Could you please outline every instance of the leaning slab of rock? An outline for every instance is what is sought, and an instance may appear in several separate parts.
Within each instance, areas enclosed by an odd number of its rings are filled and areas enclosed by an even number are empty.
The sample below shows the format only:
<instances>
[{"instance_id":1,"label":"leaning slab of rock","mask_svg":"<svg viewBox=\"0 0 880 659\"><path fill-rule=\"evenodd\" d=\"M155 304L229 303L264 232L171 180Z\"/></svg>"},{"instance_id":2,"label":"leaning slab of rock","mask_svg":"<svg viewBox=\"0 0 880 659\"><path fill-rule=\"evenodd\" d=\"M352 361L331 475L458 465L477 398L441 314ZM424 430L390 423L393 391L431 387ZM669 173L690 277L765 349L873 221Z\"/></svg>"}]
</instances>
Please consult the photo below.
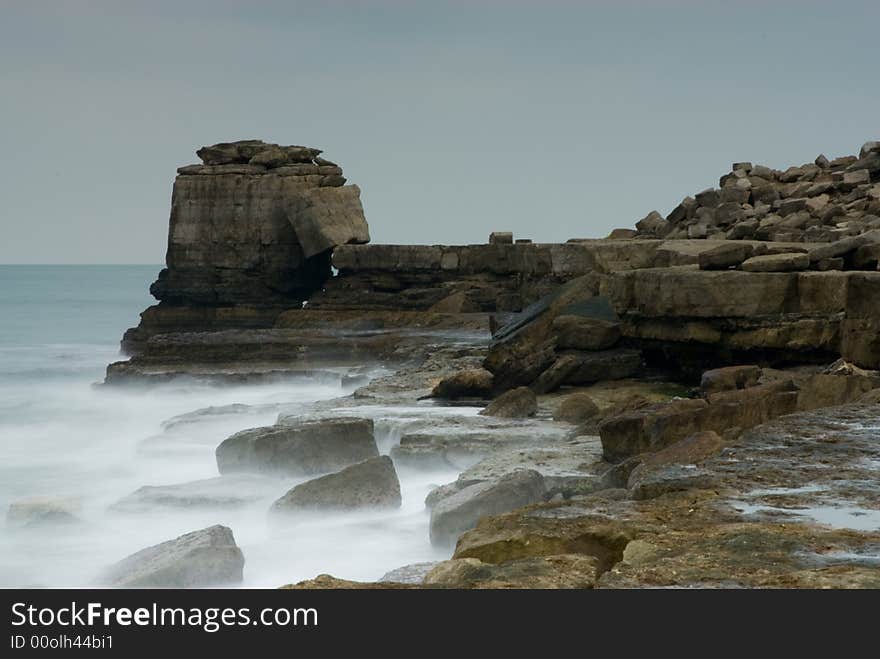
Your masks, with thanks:
<instances>
[{"instance_id":1,"label":"leaning slab of rock","mask_svg":"<svg viewBox=\"0 0 880 659\"><path fill-rule=\"evenodd\" d=\"M543 500L545 493L544 478L535 470L519 470L495 480L477 484L464 488L455 494L438 502L432 509L430 525L430 536L432 544L447 546L454 544L461 533L475 527L477 523L482 517L499 514L523 506Z\"/></svg>"},{"instance_id":2,"label":"leaning slab of rock","mask_svg":"<svg viewBox=\"0 0 880 659\"><path fill-rule=\"evenodd\" d=\"M395 508L401 505L400 483L392 461L388 456L380 456L346 468L339 472L321 477L296 486L274 503L271 509L273 513L289 513L307 510L324 510L328 509L349 510L368 508Z\"/></svg>"},{"instance_id":3,"label":"leaning slab of rock","mask_svg":"<svg viewBox=\"0 0 880 659\"><path fill-rule=\"evenodd\" d=\"M534 392L527 387L519 387L503 394L491 402L480 414L486 416L509 418L522 418L533 416L537 411L537 400Z\"/></svg>"},{"instance_id":4,"label":"leaning slab of rock","mask_svg":"<svg viewBox=\"0 0 880 659\"><path fill-rule=\"evenodd\" d=\"M771 254L752 257L742 262L741 269L747 272L782 272L799 271L808 269L810 264L810 255L801 253L787 253L783 254Z\"/></svg>"},{"instance_id":5,"label":"leaning slab of rock","mask_svg":"<svg viewBox=\"0 0 880 659\"><path fill-rule=\"evenodd\" d=\"M360 189L355 185L340 187L322 187L305 191L300 195L291 196L288 209L288 218L295 231L304 253L307 258L341 245L367 243L370 239L368 227L360 200Z\"/></svg>"},{"instance_id":6,"label":"leaning slab of rock","mask_svg":"<svg viewBox=\"0 0 880 659\"><path fill-rule=\"evenodd\" d=\"M369 419L335 418L303 422L292 425L279 425L246 430L233 435L220 444L216 450L216 457L219 471L223 474L236 472L271 473L290 475L311 475L334 471L379 455L373 433L373 422Z\"/></svg>"},{"instance_id":7,"label":"leaning slab of rock","mask_svg":"<svg viewBox=\"0 0 880 659\"><path fill-rule=\"evenodd\" d=\"M123 588L187 588L239 583L243 578L244 556L236 545L231 528L216 525L192 532L137 552L110 567L101 578L103 584Z\"/></svg>"}]
</instances>

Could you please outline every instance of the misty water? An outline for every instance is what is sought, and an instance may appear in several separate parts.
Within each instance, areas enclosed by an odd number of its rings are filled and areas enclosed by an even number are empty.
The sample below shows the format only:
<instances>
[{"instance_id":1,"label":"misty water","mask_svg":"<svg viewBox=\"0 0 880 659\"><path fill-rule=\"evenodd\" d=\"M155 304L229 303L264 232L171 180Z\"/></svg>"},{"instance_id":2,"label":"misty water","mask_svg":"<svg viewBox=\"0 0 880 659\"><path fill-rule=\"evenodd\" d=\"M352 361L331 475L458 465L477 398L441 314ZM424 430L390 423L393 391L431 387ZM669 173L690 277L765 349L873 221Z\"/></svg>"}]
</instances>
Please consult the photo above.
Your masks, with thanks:
<instances>
[{"instance_id":1,"label":"misty water","mask_svg":"<svg viewBox=\"0 0 880 659\"><path fill-rule=\"evenodd\" d=\"M215 523L230 526L245 556L244 587L272 587L326 573L349 579L372 580L403 564L447 558L449 553L430 547L424 498L433 486L455 479L455 471L400 472L403 506L398 510L316 515L281 524L270 522L266 512L271 502L300 480L235 477L226 482L209 481L212 494L246 499L218 507L119 507L114 504L144 485L165 485L218 477L213 450L224 439L238 430L274 423L280 412L309 414L312 404L351 393L333 378L235 387L179 382L145 388L94 386L103 379L105 364L118 359L118 342L124 329L137 323L137 314L154 301L146 294L157 266L0 266L0 510L5 512L13 501L38 497L59 498L76 520L22 525L6 519L0 527L0 587L90 586L105 567L139 549ZM433 415L470 414L477 410L424 407L339 409L339 413L374 417L380 452L387 453L407 423Z\"/></svg>"}]
</instances>

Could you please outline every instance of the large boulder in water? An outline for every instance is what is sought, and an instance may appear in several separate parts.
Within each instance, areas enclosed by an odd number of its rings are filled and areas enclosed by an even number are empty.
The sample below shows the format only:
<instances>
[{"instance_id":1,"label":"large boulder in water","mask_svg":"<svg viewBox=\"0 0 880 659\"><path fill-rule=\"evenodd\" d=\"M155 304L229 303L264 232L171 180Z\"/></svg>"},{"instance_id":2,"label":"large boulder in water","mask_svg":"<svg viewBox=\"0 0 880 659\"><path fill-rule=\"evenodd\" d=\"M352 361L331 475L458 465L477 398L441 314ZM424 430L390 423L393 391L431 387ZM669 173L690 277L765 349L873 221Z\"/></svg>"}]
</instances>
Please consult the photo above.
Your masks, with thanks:
<instances>
[{"instance_id":1,"label":"large boulder in water","mask_svg":"<svg viewBox=\"0 0 880 659\"><path fill-rule=\"evenodd\" d=\"M260 472L302 476L332 472L379 455L373 433L373 423L371 419L334 418L302 422L292 425L280 425L246 430L233 435L220 444L216 450L216 457L219 471L223 474L237 472Z\"/></svg>"},{"instance_id":2,"label":"large boulder in water","mask_svg":"<svg viewBox=\"0 0 880 659\"><path fill-rule=\"evenodd\" d=\"M430 536L432 544L443 546L453 545L462 533L473 528L482 517L500 514L544 499L546 489L543 476L539 472L532 470L518 470L494 480L480 483L466 487L454 494L437 502L431 511Z\"/></svg>"},{"instance_id":3,"label":"large boulder in water","mask_svg":"<svg viewBox=\"0 0 880 659\"><path fill-rule=\"evenodd\" d=\"M346 468L339 472L308 481L293 488L273 504L271 511L275 513L289 513L307 510L338 509L347 510L365 508L395 508L401 505L400 483L391 458L387 456L380 456Z\"/></svg>"},{"instance_id":4,"label":"large boulder in water","mask_svg":"<svg viewBox=\"0 0 880 659\"><path fill-rule=\"evenodd\" d=\"M241 583L245 557L236 545L231 528L219 525L214 525L138 551L110 567L101 577L101 582L107 585L124 588L184 588Z\"/></svg>"}]
</instances>

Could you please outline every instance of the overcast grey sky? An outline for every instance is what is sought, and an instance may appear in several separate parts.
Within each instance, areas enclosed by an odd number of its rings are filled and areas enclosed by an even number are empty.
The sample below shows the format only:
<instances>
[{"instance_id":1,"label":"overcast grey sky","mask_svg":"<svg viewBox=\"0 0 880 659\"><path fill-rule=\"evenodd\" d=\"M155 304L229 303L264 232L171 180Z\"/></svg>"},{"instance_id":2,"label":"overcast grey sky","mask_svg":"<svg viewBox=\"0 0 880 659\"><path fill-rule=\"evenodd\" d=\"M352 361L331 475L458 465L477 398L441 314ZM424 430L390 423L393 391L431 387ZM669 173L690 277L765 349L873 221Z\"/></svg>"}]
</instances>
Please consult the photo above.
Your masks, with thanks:
<instances>
[{"instance_id":1,"label":"overcast grey sky","mask_svg":"<svg viewBox=\"0 0 880 659\"><path fill-rule=\"evenodd\" d=\"M748 160L779 167L856 152L863 141L880 138L880 1L544 0L252 2L157 0L147 2L0 0L0 71L3 156L0 160L0 263L161 263L164 258L171 188L176 166L197 161L193 151L205 143L251 138L320 147L360 186L374 242L483 243L491 230L513 230L518 236L544 241L603 236L615 226L630 226L653 208L666 213L684 196L714 184L734 160Z\"/></svg>"}]
</instances>

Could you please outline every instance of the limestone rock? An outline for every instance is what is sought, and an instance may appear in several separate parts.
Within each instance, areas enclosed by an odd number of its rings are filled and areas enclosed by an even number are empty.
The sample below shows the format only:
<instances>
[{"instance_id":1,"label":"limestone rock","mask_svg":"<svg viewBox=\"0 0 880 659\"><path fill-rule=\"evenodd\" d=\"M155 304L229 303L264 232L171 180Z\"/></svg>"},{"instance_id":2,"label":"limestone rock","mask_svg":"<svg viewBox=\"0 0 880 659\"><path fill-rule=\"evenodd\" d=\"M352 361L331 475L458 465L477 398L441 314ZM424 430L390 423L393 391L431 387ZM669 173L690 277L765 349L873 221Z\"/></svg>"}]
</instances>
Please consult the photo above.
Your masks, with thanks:
<instances>
[{"instance_id":1,"label":"limestone rock","mask_svg":"<svg viewBox=\"0 0 880 659\"><path fill-rule=\"evenodd\" d=\"M532 416L537 412L537 403L535 393L527 387L519 387L506 392L491 402L480 414L486 416L510 418L522 418Z\"/></svg>"},{"instance_id":2,"label":"limestone rock","mask_svg":"<svg viewBox=\"0 0 880 659\"><path fill-rule=\"evenodd\" d=\"M593 556L570 554L520 559L499 564L485 563L475 558L463 558L444 561L436 565L425 577L425 585L462 589L487 588L499 589L508 588L532 588L547 589L570 588L593 588L599 575L599 562Z\"/></svg>"},{"instance_id":3,"label":"limestone rock","mask_svg":"<svg viewBox=\"0 0 880 659\"><path fill-rule=\"evenodd\" d=\"M761 368L755 365L746 365L742 366L733 366L710 370L703 373L700 388L704 396L726 390L741 389L757 385L762 373Z\"/></svg>"},{"instance_id":4,"label":"limestone rock","mask_svg":"<svg viewBox=\"0 0 880 659\"><path fill-rule=\"evenodd\" d=\"M273 513L292 513L305 510L380 508L396 508L401 506L400 484L391 459L387 456L379 456L351 466L340 471L308 481L293 488L273 504L271 509Z\"/></svg>"},{"instance_id":5,"label":"limestone rock","mask_svg":"<svg viewBox=\"0 0 880 659\"><path fill-rule=\"evenodd\" d=\"M558 349L595 350L602 350L612 347L620 338L620 326L618 321L593 318L571 314L564 314L554 319L552 326L557 338L556 345Z\"/></svg>"},{"instance_id":6,"label":"limestone rock","mask_svg":"<svg viewBox=\"0 0 880 659\"><path fill-rule=\"evenodd\" d=\"M733 243L724 243L706 251L700 252L698 259L700 270L722 270L739 265L752 256L754 249L751 244L731 242Z\"/></svg>"},{"instance_id":7,"label":"limestone rock","mask_svg":"<svg viewBox=\"0 0 880 659\"><path fill-rule=\"evenodd\" d=\"M66 497L47 497L31 497L15 500L10 503L7 511L6 520L8 526L37 526L76 523L80 521L81 503L78 499Z\"/></svg>"},{"instance_id":8,"label":"limestone rock","mask_svg":"<svg viewBox=\"0 0 880 659\"><path fill-rule=\"evenodd\" d=\"M457 372L442 379L433 389L432 396L447 399L455 399L467 397L485 397L491 394L493 383L493 377L492 373L482 368L475 368Z\"/></svg>"},{"instance_id":9,"label":"limestone rock","mask_svg":"<svg viewBox=\"0 0 880 659\"><path fill-rule=\"evenodd\" d=\"M455 494L439 501L432 509L430 525L430 537L433 544L446 546L454 544L460 534L469 529L473 528L482 517L502 513L532 503L543 500L545 493L544 479L538 472L531 470L519 470L495 480L466 487Z\"/></svg>"},{"instance_id":10,"label":"limestone rock","mask_svg":"<svg viewBox=\"0 0 880 659\"><path fill-rule=\"evenodd\" d=\"M806 254L795 253L793 254L771 254L760 256L754 256L741 263L741 269L747 272L785 272L805 270L810 266L810 256Z\"/></svg>"},{"instance_id":11,"label":"limestone rock","mask_svg":"<svg viewBox=\"0 0 880 659\"><path fill-rule=\"evenodd\" d=\"M489 237L489 244L513 244L513 232L492 232Z\"/></svg>"},{"instance_id":12,"label":"limestone rock","mask_svg":"<svg viewBox=\"0 0 880 659\"><path fill-rule=\"evenodd\" d=\"M584 392L578 392L565 397L557 409L554 414L554 419L560 421L576 424L580 424L599 416L600 409L591 396Z\"/></svg>"},{"instance_id":13,"label":"limestone rock","mask_svg":"<svg viewBox=\"0 0 880 659\"><path fill-rule=\"evenodd\" d=\"M279 425L242 431L233 435L220 444L216 450L218 468L221 474L240 472L260 472L290 475L310 475L334 471L379 455L373 433L373 423L371 419L336 418L302 422L292 425Z\"/></svg>"},{"instance_id":14,"label":"limestone rock","mask_svg":"<svg viewBox=\"0 0 880 659\"><path fill-rule=\"evenodd\" d=\"M241 582L244 563L244 556L236 544L231 529L225 526L215 525L179 537L142 550L131 555L112 566L102 575L101 582L107 585L124 588L189 588L233 584Z\"/></svg>"},{"instance_id":15,"label":"limestone rock","mask_svg":"<svg viewBox=\"0 0 880 659\"><path fill-rule=\"evenodd\" d=\"M298 195L291 196L287 208L287 218L292 226L306 258L311 257L343 244L361 244L369 242L370 236L360 199L360 189L355 185L341 187L325 187L313 189Z\"/></svg>"}]
</instances>

